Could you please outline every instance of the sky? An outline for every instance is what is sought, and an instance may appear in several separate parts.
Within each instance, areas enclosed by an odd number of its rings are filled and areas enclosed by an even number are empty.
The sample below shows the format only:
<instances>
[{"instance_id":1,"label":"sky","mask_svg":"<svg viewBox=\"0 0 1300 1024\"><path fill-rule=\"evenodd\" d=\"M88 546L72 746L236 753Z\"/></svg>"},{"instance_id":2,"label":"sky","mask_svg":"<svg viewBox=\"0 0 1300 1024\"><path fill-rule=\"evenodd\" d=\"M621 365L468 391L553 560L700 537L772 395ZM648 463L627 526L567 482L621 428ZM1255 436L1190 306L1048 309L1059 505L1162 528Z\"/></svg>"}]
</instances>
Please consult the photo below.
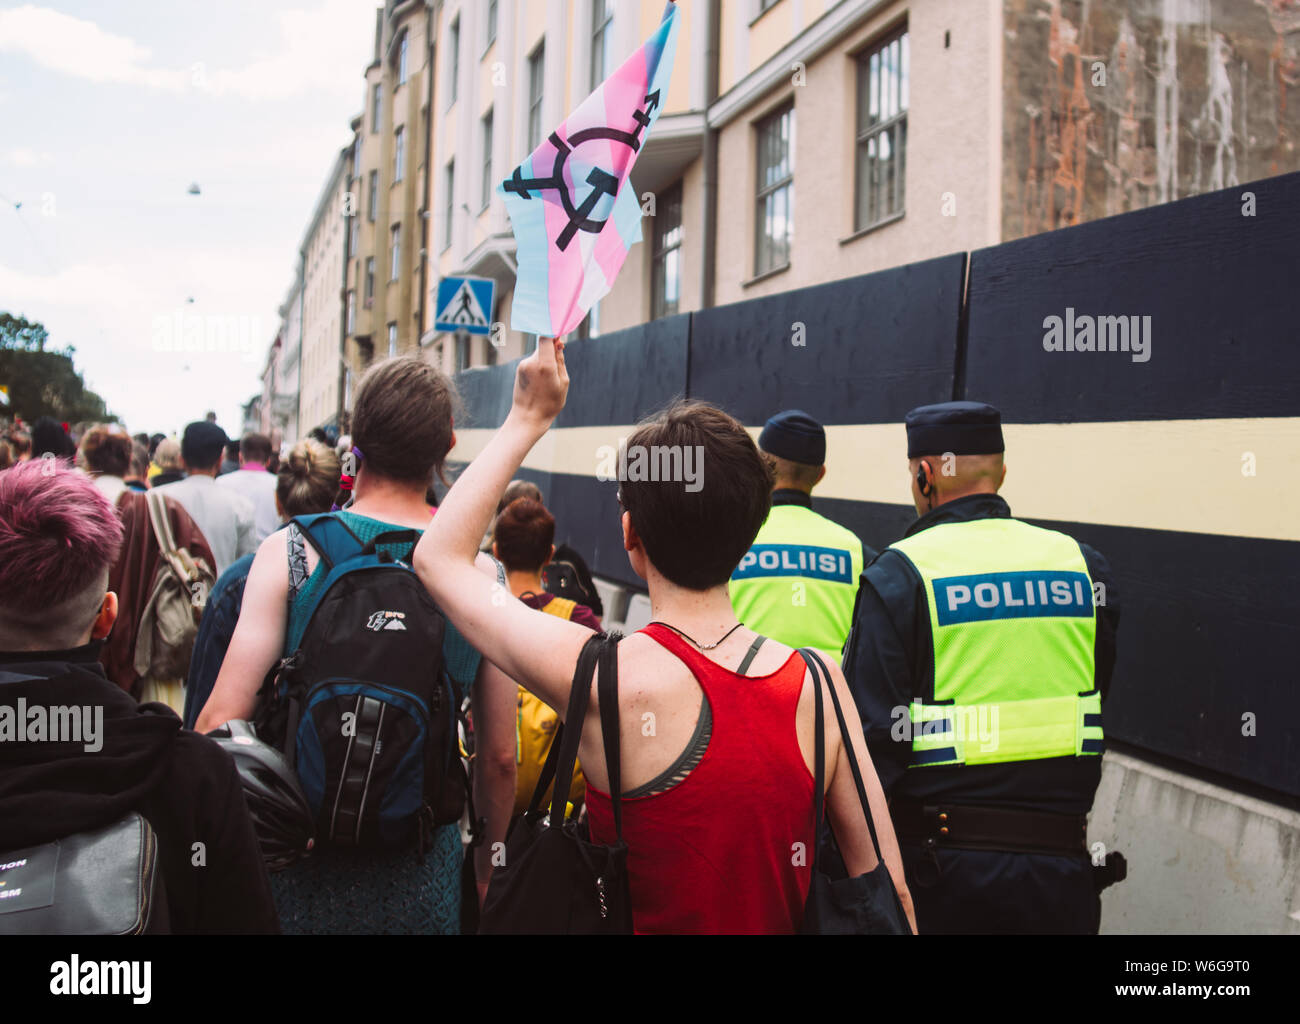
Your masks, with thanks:
<instances>
[{"instance_id":1,"label":"sky","mask_svg":"<svg viewBox=\"0 0 1300 1024\"><path fill-rule=\"evenodd\" d=\"M13 4L0 0L0 309L44 323L53 347L76 346L75 365L131 432L174 432L213 409L232 438L242 430L241 406L261 390L261 375L296 268L298 251L337 153L350 142L349 121L361 111L375 23L375 0L128 0Z\"/></svg>"}]
</instances>

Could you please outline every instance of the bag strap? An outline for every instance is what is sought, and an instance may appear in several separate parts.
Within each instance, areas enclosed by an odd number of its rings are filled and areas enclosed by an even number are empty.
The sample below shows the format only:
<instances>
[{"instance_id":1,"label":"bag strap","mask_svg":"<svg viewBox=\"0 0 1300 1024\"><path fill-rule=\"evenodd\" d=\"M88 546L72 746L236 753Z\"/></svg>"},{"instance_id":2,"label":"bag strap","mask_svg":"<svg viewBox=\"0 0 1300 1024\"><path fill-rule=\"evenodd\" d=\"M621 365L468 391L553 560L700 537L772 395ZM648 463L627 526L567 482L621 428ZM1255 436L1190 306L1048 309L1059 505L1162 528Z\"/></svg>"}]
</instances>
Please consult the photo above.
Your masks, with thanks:
<instances>
[{"instance_id":1,"label":"bag strap","mask_svg":"<svg viewBox=\"0 0 1300 1024\"><path fill-rule=\"evenodd\" d=\"M412 547L419 542L421 535L420 531L414 529L407 528L382 532L364 545L361 554L365 556L377 553L379 546L387 544L403 544L410 543Z\"/></svg>"},{"instance_id":2,"label":"bag strap","mask_svg":"<svg viewBox=\"0 0 1300 1024\"><path fill-rule=\"evenodd\" d=\"M598 666L598 697L604 750L617 839L622 842L621 785L621 742L618 699L617 653L621 634L616 632L606 636L601 648Z\"/></svg>"},{"instance_id":3,"label":"bag strap","mask_svg":"<svg viewBox=\"0 0 1300 1024\"><path fill-rule=\"evenodd\" d=\"M810 649L804 648L798 651L812 671L816 688L818 738L815 742L817 754L816 792L815 796L817 812L816 837L820 837L824 799L823 788L824 754L822 738L821 685L823 675L835 712L841 737L878 861L885 863L873 819L868 798L853 744L849 736L841 705L828 671L819 658Z\"/></svg>"},{"instance_id":4,"label":"bag strap","mask_svg":"<svg viewBox=\"0 0 1300 1024\"><path fill-rule=\"evenodd\" d=\"M171 532L164 496L156 491L148 491L146 495L146 502L152 529L160 551L170 564L171 557L174 553L174 543Z\"/></svg>"},{"instance_id":5,"label":"bag strap","mask_svg":"<svg viewBox=\"0 0 1300 1024\"><path fill-rule=\"evenodd\" d=\"M599 653L602 636L594 633L583 647L578 659L565 718L557 727L548 756L528 807L529 814L538 810L547 787L554 777L556 783L550 811L552 825L563 822L562 814L557 816L556 811L563 812L572 780L572 776L584 719L589 701L591 684Z\"/></svg>"}]
</instances>

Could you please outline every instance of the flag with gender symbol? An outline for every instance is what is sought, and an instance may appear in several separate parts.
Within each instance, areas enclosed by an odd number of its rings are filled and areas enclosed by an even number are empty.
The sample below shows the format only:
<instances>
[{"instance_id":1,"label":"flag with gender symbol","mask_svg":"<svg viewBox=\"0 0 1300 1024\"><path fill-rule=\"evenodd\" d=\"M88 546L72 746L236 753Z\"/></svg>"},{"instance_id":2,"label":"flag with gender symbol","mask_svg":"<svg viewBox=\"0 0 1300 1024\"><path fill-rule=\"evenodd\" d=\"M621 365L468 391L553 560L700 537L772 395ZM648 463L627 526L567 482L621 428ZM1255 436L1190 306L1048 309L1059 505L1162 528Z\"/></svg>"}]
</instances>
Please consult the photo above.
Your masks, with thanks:
<instances>
[{"instance_id":1,"label":"flag with gender symbol","mask_svg":"<svg viewBox=\"0 0 1300 1024\"><path fill-rule=\"evenodd\" d=\"M516 240L518 272L512 307L511 329L543 336L559 337L575 329L592 306L609 292L631 246L641 240L641 208L628 179L636 159L665 102L676 50L679 10L671 1L655 34L591 94L497 189L504 197Z\"/></svg>"}]
</instances>

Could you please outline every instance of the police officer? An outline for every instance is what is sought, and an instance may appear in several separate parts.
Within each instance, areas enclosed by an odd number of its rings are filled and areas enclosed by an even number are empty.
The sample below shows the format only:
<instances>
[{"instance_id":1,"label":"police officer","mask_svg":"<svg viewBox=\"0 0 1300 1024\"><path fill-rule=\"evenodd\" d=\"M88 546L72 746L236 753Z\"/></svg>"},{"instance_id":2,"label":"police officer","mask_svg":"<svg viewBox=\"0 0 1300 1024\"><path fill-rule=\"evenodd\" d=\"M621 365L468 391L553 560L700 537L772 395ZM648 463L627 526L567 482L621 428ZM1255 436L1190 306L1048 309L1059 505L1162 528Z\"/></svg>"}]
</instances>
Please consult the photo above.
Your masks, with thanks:
<instances>
[{"instance_id":1,"label":"police officer","mask_svg":"<svg viewBox=\"0 0 1300 1024\"><path fill-rule=\"evenodd\" d=\"M854 533L811 510L811 492L825 475L826 436L822 425L804 412L789 409L770 418L759 436L759 447L775 473L772 508L755 541L731 577L729 592L736 616L752 630L792 647L811 646L838 659L850 628L856 581L864 563L864 546Z\"/></svg>"},{"instance_id":2,"label":"police officer","mask_svg":"<svg viewBox=\"0 0 1300 1024\"><path fill-rule=\"evenodd\" d=\"M998 492L1006 476L999 411L972 401L915 408L906 418L912 497L919 516L902 539L885 550L862 573L843 670L859 707L871 755L890 802L921 932L1096 933L1099 924L1101 887L1123 877L1123 858L1114 853L1096 868L1086 846L1086 821L1100 777L1103 737L1101 709L1114 665L1118 608L1106 561L1096 551L1066 535L1019 522Z\"/></svg>"}]
</instances>

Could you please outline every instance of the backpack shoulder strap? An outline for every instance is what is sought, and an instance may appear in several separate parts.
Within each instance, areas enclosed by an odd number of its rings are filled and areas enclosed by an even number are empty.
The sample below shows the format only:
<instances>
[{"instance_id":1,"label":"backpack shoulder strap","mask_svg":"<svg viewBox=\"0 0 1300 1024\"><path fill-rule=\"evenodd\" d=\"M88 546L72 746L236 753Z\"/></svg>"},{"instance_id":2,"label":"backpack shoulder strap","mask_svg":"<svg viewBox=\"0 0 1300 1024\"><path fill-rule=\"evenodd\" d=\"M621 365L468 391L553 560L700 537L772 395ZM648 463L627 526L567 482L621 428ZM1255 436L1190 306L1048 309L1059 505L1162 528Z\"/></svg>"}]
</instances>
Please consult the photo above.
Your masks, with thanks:
<instances>
[{"instance_id":1,"label":"backpack shoulder strap","mask_svg":"<svg viewBox=\"0 0 1300 1024\"><path fill-rule=\"evenodd\" d=\"M328 571L333 569L335 565L357 554L365 548L365 544L347 525L341 518L331 512L313 515L294 517L292 521L325 564Z\"/></svg>"},{"instance_id":2,"label":"backpack shoulder strap","mask_svg":"<svg viewBox=\"0 0 1300 1024\"><path fill-rule=\"evenodd\" d=\"M165 497L157 491L147 491L146 499L151 525L160 550L166 558L175 552L175 544L171 529L170 519L167 510Z\"/></svg>"}]
</instances>

